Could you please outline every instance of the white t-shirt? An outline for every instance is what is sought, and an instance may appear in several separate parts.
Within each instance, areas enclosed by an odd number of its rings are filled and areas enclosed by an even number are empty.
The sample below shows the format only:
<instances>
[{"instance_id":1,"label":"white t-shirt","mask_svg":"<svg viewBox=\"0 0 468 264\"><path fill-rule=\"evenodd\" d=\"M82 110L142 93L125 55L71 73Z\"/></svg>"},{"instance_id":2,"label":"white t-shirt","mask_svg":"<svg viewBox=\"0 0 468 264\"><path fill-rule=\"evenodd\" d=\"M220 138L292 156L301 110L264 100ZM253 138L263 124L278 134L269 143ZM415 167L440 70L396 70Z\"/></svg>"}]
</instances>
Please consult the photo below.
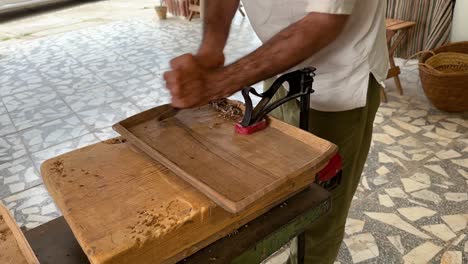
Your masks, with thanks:
<instances>
[{"instance_id":1,"label":"white t-shirt","mask_svg":"<svg viewBox=\"0 0 468 264\"><path fill-rule=\"evenodd\" d=\"M388 51L386 42L385 17L386 0L243 0L244 7L254 30L260 39L265 42L286 27L304 17L310 12L315 12L337 14L349 14L350 16L346 25L342 32L335 41L291 70L312 66L317 68L315 80L313 87L316 92L311 95L311 108L322 111L345 111L365 106L370 72L379 82L383 82L386 78L389 65L388 58Z\"/></svg>"}]
</instances>

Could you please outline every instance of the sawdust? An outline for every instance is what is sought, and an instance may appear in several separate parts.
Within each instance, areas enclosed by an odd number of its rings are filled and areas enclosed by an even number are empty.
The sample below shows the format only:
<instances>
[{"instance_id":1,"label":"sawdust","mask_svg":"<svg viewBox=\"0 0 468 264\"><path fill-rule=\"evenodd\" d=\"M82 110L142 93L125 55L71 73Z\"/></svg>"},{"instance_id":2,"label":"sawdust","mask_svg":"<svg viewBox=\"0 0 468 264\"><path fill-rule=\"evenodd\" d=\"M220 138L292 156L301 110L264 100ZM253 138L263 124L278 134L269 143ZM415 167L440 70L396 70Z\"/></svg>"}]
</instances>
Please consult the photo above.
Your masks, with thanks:
<instances>
[{"instance_id":1,"label":"sawdust","mask_svg":"<svg viewBox=\"0 0 468 264\"><path fill-rule=\"evenodd\" d=\"M209 105L219 112L219 116L229 120L238 120L243 117L243 112L241 108L238 105L231 102L224 98L214 101L210 102Z\"/></svg>"},{"instance_id":2,"label":"sawdust","mask_svg":"<svg viewBox=\"0 0 468 264\"><path fill-rule=\"evenodd\" d=\"M158 237L177 227L183 224L191 215L192 207L188 204L177 199L164 206L162 206L158 209L142 210L137 211L137 217L138 221L135 225L131 225L127 227L130 231L130 235L131 237L137 245L141 245L147 240L154 237Z\"/></svg>"},{"instance_id":3,"label":"sawdust","mask_svg":"<svg viewBox=\"0 0 468 264\"><path fill-rule=\"evenodd\" d=\"M60 160L58 160L52 163L52 167L49 169L50 171L58 174L65 179L66 175L64 172L64 166L62 161Z\"/></svg>"},{"instance_id":4,"label":"sawdust","mask_svg":"<svg viewBox=\"0 0 468 264\"><path fill-rule=\"evenodd\" d=\"M11 230L7 229L5 230L0 230L0 241L2 241L2 242L6 241L7 237L7 232ZM4 222L3 217L4 216L0 215L0 227L4 225Z\"/></svg>"},{"instance_id":5,"label":"sawdust","mask_svg":"<svg viewBox=\"0 0 468 264\"><path fill-rule=\"evenodd\" d=\"M6 241L7 237L7 232L10 230L0 230L0 241ZM3 217L4 216L0 215L0 225L1 227L4 222Z\"/></svg>"},{"instance_id":6,"label":"sawdust","mask_svg":"<svg viewBox=\"0 0 468 264\"><path fill-rule=\"evenodd\" d=\"M126 139L121 137L116 137L118 138L107 139L109 140L102 141L102 143L107 144L118 144L125 143L127 140Z\"/></svg>"},{"instance_id":7,"label":"sawdust","mask_svg":"<svg viewBox=\"0 0 468 264\"><path fill-rule=\"evenodd\" d=\"M0 231L0 241L6 241L7 237L7 231Z\"/></svg>"},{"instance_id":8,"label":"sawdust","mask_svg":"<svg viewBox=\"0 0 468 264\"><path fill-rule=\"evenodd\" d=\"M28 262L19 246L19 242L15 238L12 231L8 228L7 230L0 232L0 263L28 264Z\"/></svg>"}]
</instances>

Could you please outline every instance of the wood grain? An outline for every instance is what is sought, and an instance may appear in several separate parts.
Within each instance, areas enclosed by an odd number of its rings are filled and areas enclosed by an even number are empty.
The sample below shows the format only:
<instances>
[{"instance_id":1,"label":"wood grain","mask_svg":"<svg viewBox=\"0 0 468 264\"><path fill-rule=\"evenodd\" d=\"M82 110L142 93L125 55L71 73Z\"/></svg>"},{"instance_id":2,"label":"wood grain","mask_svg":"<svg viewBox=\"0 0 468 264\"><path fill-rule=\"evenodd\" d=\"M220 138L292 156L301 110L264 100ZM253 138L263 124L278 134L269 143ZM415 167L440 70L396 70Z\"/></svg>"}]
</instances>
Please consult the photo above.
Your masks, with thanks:
<instances>
[{"instance_id":1,"label":"wood grain","mask_svg":"<svg viewBox=\"0 0 468 264\"><path fill-rule=\"evenodd\" d=\"M174 263L181 260L249 222L297 192L314 180L315 175L328 161L326 157L321 158L316 168L308 170L296 177L294 181L286 181L274 192L269 193L253 203L250 207L238 214L232 214L226 211L160 163L144 154L124 140L112 140L107 143L99 143L51 159L42 164L41 170L44 182L49 192L60 209L78 241L92 263Z\"/></svg>"},{"instance_id":2,"label":"wood grain","mask_svg":"<svg viewBox=\"0 0 468 264\"><path fill-rule=\"evenodd\" d=\"M337 150L334 145L299 129L272 119L268 128L260 132L247 136L238 134L234 132L235 121L220 117L219 113L210 106L206 106L194 109L181 110L174 115L160 121L162 115L166 117L170 107L166 105L151 109L135 116L129 118L115 125L114 129L147 154L162 163L174 172L228 211L232 213L238 213L252 205L255 201L269 193L275 191L285 182L294 182L296 177L305 171L316 168L325 159L329 158Z\"/></svg>"},{"instance_id":3,"label":"wood grain","mask_svg":"<svg viewBox=\"0 0 468 264\"><path fill-rule=\"evenodd\" d=\"M0 202L0 263L5 264L37 264L39 263L31 248L28 243L23 234L17 225L15 221L7 209Z\"/></svg>"}]
</instances>

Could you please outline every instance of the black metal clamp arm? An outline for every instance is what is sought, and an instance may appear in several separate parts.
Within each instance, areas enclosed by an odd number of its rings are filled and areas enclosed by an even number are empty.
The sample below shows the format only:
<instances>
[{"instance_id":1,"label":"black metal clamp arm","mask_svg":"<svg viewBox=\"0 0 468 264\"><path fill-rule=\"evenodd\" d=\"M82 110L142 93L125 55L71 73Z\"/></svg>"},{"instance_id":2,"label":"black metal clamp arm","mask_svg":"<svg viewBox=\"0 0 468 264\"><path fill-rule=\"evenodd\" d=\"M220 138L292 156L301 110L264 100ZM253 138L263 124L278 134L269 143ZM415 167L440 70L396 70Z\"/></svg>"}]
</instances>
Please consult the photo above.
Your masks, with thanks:
<instances>
[{"instance_id":1,"label":"black metal clamp arm","mask_svg":"<svg viewBox=\"0 0 468 264\"><path fill-rule=\"evenodd\" d=\"M314 91L312 87L315 75L315 68L309 67L282 75L276 80L268 90L263 93L259 93L252 87L246 87L241 90L245 101L245 110L244 117L240 124L244 127L250 126L265 119L266 115L276 108L289 101L295 99L300 98L300 129L308 129L310 96ZM285 81L289 84L289 90L286 96L273 102L270 102ZM250 93L262 98L255 108L254 108L250 97Z\"/></svg>"}]
</instances>

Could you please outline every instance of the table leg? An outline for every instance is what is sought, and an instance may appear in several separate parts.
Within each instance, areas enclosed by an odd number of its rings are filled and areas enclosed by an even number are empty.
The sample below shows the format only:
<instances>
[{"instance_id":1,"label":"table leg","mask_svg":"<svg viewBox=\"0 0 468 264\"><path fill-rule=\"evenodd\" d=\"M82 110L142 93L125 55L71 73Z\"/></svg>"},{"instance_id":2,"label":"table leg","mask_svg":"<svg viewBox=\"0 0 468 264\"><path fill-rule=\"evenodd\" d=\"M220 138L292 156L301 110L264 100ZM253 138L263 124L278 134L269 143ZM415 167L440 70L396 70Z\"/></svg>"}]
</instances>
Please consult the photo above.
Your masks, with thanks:
<instances>
[{"instance_id":1,"label":"table leg","mask_svg":"<svg viewBox=\"0 0 468 264\"><path fill-rule=\"evenodd\" d=\"M205 0L200 0L200 17L203 21L204 16L204 12Z\"/></svg>"},{"instance_id":2,"label":"table leg","mask_svg":"<svg viewBox=\"0 0 468 264\"><path fill-rule=\"evenodd\" d=\"M240 2L238 10L241 14L244 18L245 16L245 14L242 8L243 8L242 2L241 4Z\"/></svg>"},{"instance_id":3,"label":"table leg","mask_svg":"<svg viewBox=\"0 0 468 264\"><path fill-rule=\"evenodd\" d=\"M297 250L298 260L298 264L304 264L305 254L305 233L303 232L298 236L297 243L298 248Z\"/></svg>"},{"instance_id":4,"label":"table leg","mask_svg":"<svg viewBox=\"0 0 468 264\"><path fill-rule=\"evenodd\" d=\"M381 87L380 93L381 101L385 103L389 102L388 101L386 93L383 87Z\"/></svg>"},{"instance_id":5,"label":"table leg","mask_svg":"<svg viewBox=\"0 0 468 264\"><path fill-rule=\"evenodd\" d=\"M396 68L395 62L394 59L394 53L397 48L405 37L406 35L406 31L400 31L396 40L391 44L390 45L391 39L395 34L395 32L391 32L387 31L387 41L389 48L389 57L391 69ZM403 93L401 82L399 78L399 75L397 75L393 77L394 81L395 81L396 87L400 95L404 94Z\"/></svg>"},{"instance_id":6,"label":"table leg","mask_svg":"<svg viewBox=\"0 0 468 264\"><path fill-rule=\"evenodd\" d=\"M403 93L401 82L399 78L399 75L397 75L393 77L393 78L395 82L396 87L400 95L404 94ZM396 65L393 57L392 55L389 57L390 63L391 68L396 68Z\"/></svg>"}]
</instances>

